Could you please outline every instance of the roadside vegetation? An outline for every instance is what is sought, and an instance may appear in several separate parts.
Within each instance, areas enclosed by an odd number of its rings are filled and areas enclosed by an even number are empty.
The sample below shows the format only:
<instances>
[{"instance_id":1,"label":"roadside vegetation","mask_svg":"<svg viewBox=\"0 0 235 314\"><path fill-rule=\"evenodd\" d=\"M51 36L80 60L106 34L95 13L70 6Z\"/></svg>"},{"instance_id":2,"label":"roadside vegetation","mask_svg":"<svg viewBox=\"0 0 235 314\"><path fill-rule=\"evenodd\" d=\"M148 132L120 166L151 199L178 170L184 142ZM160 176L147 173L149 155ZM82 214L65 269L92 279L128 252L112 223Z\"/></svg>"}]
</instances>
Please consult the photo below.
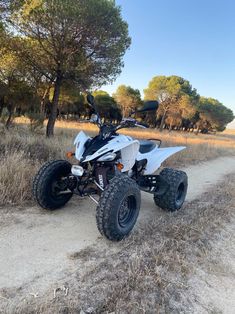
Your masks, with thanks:
<instances>
[{"instance_id":1,"label":"roadside vegetation","mask_svg":"<svg viewBox=\"0 0 235 314\"><path fill-rule=\"evenodd\" d=\"M9 204L24 204L32 201L31 189L33 177L36 173L42 164L49 160L58 159L66 159L66 152L73 150L73 141L78 131L82 129L86 131L92 136L97 133L97 128L92 124L57 121L56 126L54 138L45 138L43 128L32 133L30 125L17 124L8 130L0 126L0 207ZM162 146L178 145L187 147L187 149L175 155L165 162L165 166L176 167L182 168L188 165L204 161L222 156L234 155L235 147L235 143L234 139L231 135L222 133L217 135L198 135L187 133L179 133L175 132L171 133L165 132L160 133L155 130L135 130L122 131L137 138L159 138L163 141ZM17 121L25 123L30 121L21 119Z\"/></svg>"}]
</instances>

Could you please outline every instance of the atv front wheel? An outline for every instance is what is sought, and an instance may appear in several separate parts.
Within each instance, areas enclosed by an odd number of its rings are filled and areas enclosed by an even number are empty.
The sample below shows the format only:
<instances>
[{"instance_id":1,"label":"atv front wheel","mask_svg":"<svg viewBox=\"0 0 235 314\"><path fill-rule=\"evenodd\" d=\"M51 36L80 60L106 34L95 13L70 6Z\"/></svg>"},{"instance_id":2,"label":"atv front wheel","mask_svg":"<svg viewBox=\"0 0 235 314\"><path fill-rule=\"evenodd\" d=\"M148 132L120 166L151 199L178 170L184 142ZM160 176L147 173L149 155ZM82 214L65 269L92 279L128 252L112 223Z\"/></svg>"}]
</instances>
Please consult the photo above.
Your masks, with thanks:
<instances>
[{"instance_id":1,"label":"atv front wheel","mask_svg":"<svg viewBox=\"0 0 235 314\"><path fill-rule=\"evenodd\" d=\"M102 235L112 241L119 241L126 237L130 233L134 226L136 222L139 212L141 199L139 187L137 185L133 180L126 175L122 174L114 177L107 186L100 197L99 204L96 211L96 220L98 229Z\"/></svg>"},{"instance_id":2,"label":"atv front wheel","mask_svg":"<svg viewBox=\"0 0 235 314\"><path fill-rule=\"evenodd\" d=\"M162 195L159 195L155 194L154 197L155 204L164 210L173 212L179 210L182 206L185 200L187 192L188 184L188 178L186 173L185 172L169 168L166 168L162 170L160 174L167 183L168 183L169 187L167 191Z\"/></svg>"},{"instance_id":3,"label":"atv front wheel","mask_svg":"<svg viewBox=\"0 0 235 314\"><path fill-rule=\"evenodd\" d=\"M45 209L54 210L64 206L70 199L74 193L68 189L66 180L68 176L71 172L71 164L64 160L57 160L55 161L50 161L43 165L37 174L34 179L33 186L33 195L36 201L41 207Z\"/></svg>"}]
</instances>

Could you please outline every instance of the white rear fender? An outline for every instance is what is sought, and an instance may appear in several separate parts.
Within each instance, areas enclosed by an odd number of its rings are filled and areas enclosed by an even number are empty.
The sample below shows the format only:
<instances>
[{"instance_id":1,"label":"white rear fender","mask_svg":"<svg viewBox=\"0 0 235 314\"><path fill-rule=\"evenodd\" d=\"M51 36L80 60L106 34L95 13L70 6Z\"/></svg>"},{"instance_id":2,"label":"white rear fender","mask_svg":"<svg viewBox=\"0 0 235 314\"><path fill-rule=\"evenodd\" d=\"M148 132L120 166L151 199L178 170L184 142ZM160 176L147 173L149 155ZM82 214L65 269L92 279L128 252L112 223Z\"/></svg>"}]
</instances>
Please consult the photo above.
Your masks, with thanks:
<instances>
[{"instance_id":1,"label":"white rear fender","mask_svg":"<svg viewBox=\"0 0 235 314\"><path fill-rule=\"evenodd\" d=\"M139 153L138 152L137 158L138 162L140 160L147 159L147 163L145 172L144 173L145 175L149 175L154 173L161 165L165 160L174 154L185 149L186 147L181 146L179 147L175 147L159 148L157 147L153 150L148 153L143 154Z\"/></svg>"}]
</instances>

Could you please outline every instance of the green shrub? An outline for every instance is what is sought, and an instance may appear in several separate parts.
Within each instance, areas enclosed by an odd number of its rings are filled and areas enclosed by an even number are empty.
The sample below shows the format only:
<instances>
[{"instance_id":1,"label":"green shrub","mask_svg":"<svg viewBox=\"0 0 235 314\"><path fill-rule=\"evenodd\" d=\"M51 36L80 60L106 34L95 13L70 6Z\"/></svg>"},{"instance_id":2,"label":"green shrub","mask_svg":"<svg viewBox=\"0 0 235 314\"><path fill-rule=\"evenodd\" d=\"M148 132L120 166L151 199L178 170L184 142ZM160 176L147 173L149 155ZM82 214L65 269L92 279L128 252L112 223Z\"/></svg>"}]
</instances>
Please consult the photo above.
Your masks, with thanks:
<instances>
[{"instance_id":1,"label":"green shrub","mask_svg":"<svg viewBox=\"0 0 235 314\"><path fill-rule=\"evenodd\" d=\"M44 114L43 114L39 112L28 112L26 115L29 119L30 122L29 127L32 132L34 132L39 129L41 129L43 128L44 120L45 119Z\"/></svg>"}]
</instances>

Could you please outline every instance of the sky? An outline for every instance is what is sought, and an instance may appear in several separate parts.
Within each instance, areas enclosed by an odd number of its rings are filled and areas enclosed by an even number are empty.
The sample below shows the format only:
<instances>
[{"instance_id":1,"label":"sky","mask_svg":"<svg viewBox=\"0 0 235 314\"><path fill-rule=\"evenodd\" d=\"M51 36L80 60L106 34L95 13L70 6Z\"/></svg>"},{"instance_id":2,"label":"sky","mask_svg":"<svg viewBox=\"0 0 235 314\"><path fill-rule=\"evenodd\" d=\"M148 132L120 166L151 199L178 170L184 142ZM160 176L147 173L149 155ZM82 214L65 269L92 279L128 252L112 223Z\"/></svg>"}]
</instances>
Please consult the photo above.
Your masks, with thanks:
<instances>
[{"instance_id":1,"label":"sky","mask_svg":"<svg viewBox=\"0 0 235 314\"><path fill-rule=\"evenodd\" d=\"M112 94L120 84L130 85L134 88L138 88L142 94L152 77L159 75L177 75L189 80L192 85L202 96L216 98L235 112L235 0L116 0L116 4L122 7L122 15L129 25L129 32L132 39L132 43L124 58L125 65L121 74L113 84L101 88Z\"/></svg>"}]
</instances>

